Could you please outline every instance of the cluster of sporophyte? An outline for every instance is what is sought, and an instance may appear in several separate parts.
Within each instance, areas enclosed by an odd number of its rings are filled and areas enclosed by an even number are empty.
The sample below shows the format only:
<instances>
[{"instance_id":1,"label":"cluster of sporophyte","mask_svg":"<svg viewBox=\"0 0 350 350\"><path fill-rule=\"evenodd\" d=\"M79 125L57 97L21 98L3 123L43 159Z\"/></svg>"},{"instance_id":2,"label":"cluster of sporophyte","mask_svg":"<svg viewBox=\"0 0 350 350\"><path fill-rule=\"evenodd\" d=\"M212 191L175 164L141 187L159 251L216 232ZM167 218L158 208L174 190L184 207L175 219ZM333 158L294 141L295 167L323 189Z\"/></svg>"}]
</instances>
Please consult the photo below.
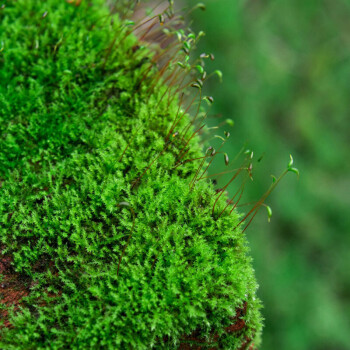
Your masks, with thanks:
<instances>
[{"instance_id":1,"label":"cluster of sporophyte","mask_svg":"<svg viewBox=\"0 0 350 350\"><path fill-rule=\"evenodd\" d=\"M225 188L216 191L206 172L215 157L221 154L229 167L229 156L220 151L230 133L218 137L221 143L216 149L209 147L205 153L199 136L206 130L203 103L213 103L211 96L202 96L202 84L212 75L222 76L220 72L206 74L204 62L212 55L203 54L195 61L188 56L202 34L197 35L183 28L183 18L173 10L172 2L159 14L151 14L134 22L124 18L132 10L131 2L84 1L34 0L5 0L0 9L0 174L1 305L0 348L40 348L189 349L221 348L226 349L247 349L253 344L258 345L261 329L260 301L255 296L257 288L246 239L240 225L254 216L283 174L244 217L236 212L246 180L251 177L253 153L247 150L242 166L232 170L232 178ZM242 182L235 197L227 201L225 189L243 173ZM296 171L290 162L287 171Z\"/></svg>"}]
</instances>

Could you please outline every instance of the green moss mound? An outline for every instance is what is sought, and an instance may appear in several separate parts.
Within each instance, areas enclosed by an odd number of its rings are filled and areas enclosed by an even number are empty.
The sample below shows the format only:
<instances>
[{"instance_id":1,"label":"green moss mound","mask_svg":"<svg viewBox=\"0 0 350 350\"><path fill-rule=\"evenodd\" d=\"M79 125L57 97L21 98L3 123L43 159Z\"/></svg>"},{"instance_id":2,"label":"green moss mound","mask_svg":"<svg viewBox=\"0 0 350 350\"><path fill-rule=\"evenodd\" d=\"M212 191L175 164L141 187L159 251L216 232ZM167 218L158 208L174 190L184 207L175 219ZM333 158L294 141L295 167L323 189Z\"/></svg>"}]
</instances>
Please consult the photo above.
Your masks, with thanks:
<instances>
[{"instance_id":1,"label":"green moss mound","mask_svg":"<svg viewBox=\"0 0 350 350\"><path fill-rule=\"evenodd\" d=\"M172 349L197 342L190 337L194 332L207 343L201 343L202 348L239 349L252 343L257 344L261 327L260 302L255 298L256 284L245 238L239 229L233 230L240 217L234 212L213 220L211 212L215 199L214 187L203 179L191 191L189 185L198 167L198 162L190 162L174 168L176 158L183 146L176 138L166 147L166 137L176 116L178 100L170 104L158 103L166 88L158 85L152 90L153 78L139 80L151 53L135 51L137 40L133 35L123 36L124 25L116 16L112 17L104 1L83 2L77 7L62 1L17 0L5 2L0 11L0 169L0 233L2 256L11 257L13 271L28 294L15 309L3 301L0 309L8 311L11 327L0 328L0 347L8 349L64 349L68 348L151 349ZM198 139L193 137L188 158L195 158L203 155ZM245 326L229 331L229 327L238 316ZM188 115L177 125L180 131L190 120ZM217 206L218 211L226 204L223 195ZM108 55L111 43L120 38ZM237 316L237 310L245 311Z\"/></svg>"}]
</instances>

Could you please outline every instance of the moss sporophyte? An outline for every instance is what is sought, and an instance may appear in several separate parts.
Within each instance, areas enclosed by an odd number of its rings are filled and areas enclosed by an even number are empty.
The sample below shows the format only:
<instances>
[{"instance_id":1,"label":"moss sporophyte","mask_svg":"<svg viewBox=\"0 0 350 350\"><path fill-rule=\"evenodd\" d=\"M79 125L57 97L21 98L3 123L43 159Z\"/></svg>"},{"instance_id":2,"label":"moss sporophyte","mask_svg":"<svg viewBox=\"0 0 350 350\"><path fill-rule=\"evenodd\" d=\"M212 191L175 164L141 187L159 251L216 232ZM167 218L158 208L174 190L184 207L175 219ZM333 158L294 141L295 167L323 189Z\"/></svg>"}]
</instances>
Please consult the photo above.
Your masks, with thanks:
<instances>
[{"instance_id":1,"label":"moss sporophyte","mask_svg":"<svg viewBox=\"0 0 350 350\"><path fill-rule=\"evenodd\" d=\"M212 76L222 77L219 70L207 75L204 62L215 57L205 53L196 58L190 54L203 33L195 34L184 24L183 13L175 12L171 1L160 11L158 6L147 10L147 15L133 17L134 1L118 1L4 0L0 9L0 238L1 310L0 349L78 349L98 348L121 349L247 349L259 346L262 323L260 302L256 297L257 286L242 223L249 223L279 181L280 177L245 216L236 212L246 181L252 177L253 152L242 150L243 163L237 166L222 149L230 133L214 136L218 143L216 147L205 145L210 130L205 123L208 106L214 102L213 98L202 94L202 86ZM218 156L225 162L233 178L221 189L216 189L212 179L220 174L208 175L207 170ZM227 199L226 190L240 180L233 198ZM297 172L290 162L287 171ZM226 126L234 124L228 119Z\"/></svg>"}]
</instances>

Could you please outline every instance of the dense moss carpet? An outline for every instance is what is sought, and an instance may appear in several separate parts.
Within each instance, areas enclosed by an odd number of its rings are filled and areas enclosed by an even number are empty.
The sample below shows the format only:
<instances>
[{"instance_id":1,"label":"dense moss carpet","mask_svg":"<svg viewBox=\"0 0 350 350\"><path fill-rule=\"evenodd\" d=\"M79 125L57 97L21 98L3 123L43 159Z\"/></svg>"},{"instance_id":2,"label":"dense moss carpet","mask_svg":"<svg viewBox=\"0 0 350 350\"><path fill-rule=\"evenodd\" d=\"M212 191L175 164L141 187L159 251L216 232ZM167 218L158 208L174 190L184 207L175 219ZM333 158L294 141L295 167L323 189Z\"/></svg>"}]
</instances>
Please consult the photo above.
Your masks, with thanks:
<instances>
[{"instance_id":1,"label":"dense moss carpet","mask_svg":"<svg viewBox=\"0 0 350 350\"><path fill-rule=\"evenodd\" d=\"M255 298L256 284L245 237L239 229L234 229L240 219L237 213L226 213L216 220L212 215L215 192L212 184L203 179L189 186L201 161L193 161L174 167L186 141L180 137L167 136L178 110L178 99L168 104L166 99L159 102L166 88L165 84L154 84L157 72L154 68L146 79L141 79L153 53L138 48L138 41L116 15L111 15L104 1L82 1L79 7L64 1L9 0L0 8L0 186L0 238L2 255L0 269L2 281L0 347L5 349L85 349L89 348L132 349L172 349L201 341L202 349L216 346L223 349L239 349L258 342L261 327L260 302ZM198 138L192 137L187 159L204 156ZM185 115L176 127L179 132L189 124L190 116ZM225 207L226 200L223 195L215 209L219 212Z\"/></svg>"}]
</instances>

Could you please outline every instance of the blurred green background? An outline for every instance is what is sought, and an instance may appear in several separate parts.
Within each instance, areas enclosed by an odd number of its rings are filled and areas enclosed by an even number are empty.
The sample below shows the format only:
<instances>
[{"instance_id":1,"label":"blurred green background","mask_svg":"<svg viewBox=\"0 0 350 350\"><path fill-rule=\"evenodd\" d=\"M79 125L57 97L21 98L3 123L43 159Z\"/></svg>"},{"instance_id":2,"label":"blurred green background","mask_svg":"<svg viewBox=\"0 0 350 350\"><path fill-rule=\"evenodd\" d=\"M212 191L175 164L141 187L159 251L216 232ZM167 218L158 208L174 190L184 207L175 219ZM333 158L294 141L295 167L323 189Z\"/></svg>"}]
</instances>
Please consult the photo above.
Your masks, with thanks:
<instances>
[{"instance_id":1,"label":"blurred green background","mask_svg":"<svg viewBox=\"0 0 350 350\"><path fill-rule=\"evenodd\" d=\"M300 179L290 172L267 200L274 212L271 223L267 223L266 214L262 209L246 232L251 243L257 277L260 284L259 295L264 304L265 325L262 349L307 350L350 349L350 156L350 0L206 0L206 12L196 11L192 14L194 31L203 30L207 33L199 46L200 52L213 52L216 58L208 70L219 69L225 74L222 85L212 78L206 88L215 99L212 112L234 120L228 153L234 157L245 142L259 156L265 152L264 159L256 170L254 181L246 191L246 197L258 199L271 183L270 174L278 175L285 169L291 153L301 174ZM226 169L223 161L211 168L212 173ZM211 125L220 124L221 119L210 119ZM236 187L231 186L229 192L233 195ZM224 176L220 182L229 181Z\"/></svg>"}]
</instances>

